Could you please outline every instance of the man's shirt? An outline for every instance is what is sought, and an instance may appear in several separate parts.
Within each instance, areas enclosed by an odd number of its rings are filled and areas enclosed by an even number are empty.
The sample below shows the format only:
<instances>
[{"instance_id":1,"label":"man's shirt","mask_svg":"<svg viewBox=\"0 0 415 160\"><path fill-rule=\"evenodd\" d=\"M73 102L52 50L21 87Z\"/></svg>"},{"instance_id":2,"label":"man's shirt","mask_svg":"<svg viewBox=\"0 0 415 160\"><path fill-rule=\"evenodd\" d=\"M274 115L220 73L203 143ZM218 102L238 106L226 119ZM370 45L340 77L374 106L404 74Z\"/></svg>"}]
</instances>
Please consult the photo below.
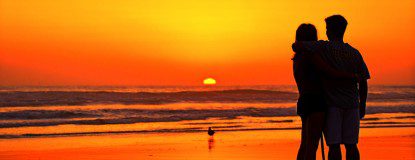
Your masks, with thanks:
<instances>
[{"instance_id":1,"label":"man's shirt","mask_svg":"<svg viewBox=\"0 0 415 160\"><path fill-rule=\"evenodd\" d=\"M328 64L336 70L348 72L358 74L361 79L369 79L370 75L367 67L359 51L348 44L347 43L331 41L319 41L316 43L309 43L305 45L312 49L318 48L321 54L322 59ZM328 107L351 108L358 108L359 104L359 98L358 85L356 81L344 80L338 80L330 78L323 78L323 84L324 90L327 101Z\"/></svg>"}]
</instances>

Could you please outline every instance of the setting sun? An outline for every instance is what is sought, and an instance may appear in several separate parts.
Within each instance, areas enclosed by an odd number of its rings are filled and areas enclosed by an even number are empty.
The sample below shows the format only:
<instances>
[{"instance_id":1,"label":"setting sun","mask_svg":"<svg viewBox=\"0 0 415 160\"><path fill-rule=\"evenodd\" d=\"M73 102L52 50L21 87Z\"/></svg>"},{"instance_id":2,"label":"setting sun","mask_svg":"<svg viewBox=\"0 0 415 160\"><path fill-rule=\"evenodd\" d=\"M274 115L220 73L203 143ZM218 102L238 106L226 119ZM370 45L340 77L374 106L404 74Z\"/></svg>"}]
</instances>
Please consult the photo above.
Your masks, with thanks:
<instances>
[{"instance_id":1,"label":"setting sun","mask_svg":"<svg viewBox=\"0 0 415 160\"><path fill-rule=\"evenodd\" d=\"M204 78L203 84L206 85L215 85L216 84L216 80L212 78L206 78L205 80Z\"/></svg>"}]
</instances>

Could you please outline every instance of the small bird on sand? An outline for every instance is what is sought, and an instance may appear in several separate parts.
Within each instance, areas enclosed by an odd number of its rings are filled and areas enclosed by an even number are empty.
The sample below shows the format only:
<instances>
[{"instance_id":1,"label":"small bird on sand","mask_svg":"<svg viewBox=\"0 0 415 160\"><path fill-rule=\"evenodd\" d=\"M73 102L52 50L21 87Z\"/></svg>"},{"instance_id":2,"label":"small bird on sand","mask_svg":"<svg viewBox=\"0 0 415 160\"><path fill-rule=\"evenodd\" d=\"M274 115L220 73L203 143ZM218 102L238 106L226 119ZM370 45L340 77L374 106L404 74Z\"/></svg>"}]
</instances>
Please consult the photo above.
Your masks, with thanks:
<instances>
[{"instance_id":1,"label":"small bird on sand","mask_svg":"<svg viewBox=\"0 0 415 160\"><path fill-rule=\"evenodd\" d=\"M215 132L214 129L213 131L211 127L209 127L208 130L208 135L213 136Z\"/></svg>"}]
</instances>

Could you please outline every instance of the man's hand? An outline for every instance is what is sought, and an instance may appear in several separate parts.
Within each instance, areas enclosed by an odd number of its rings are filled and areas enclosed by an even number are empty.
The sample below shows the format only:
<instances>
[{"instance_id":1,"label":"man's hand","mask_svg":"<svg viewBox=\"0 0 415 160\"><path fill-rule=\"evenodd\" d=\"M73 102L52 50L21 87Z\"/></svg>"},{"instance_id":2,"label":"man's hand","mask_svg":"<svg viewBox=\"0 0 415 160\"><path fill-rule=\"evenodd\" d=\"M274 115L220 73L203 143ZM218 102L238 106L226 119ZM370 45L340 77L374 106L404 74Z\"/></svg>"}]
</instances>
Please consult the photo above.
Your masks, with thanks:
<instances>
[{"instance_id":1,"label":"man's hand","mask_svg":"<svg viewBox=\"0 0 415 160\"><path fill-rule=\"evenodd\" d=\"M363 79L359 80L359 93L360 99L359 97L360 103L359 101L360 105L359 107L360 119L361 119L365 116L366 108L366 104L368 89L367 79Z\"/></svg>"},{"instance_id":2,"label":"man's hand","mask_svg":"<svg viewBox=\"0 0 415 160\"><path fill-rule=\"evenodd\" d=\"M294 52L298 52L304 50L301 42L299 43L300 42L296 42L292 44L292 49Z\"/></svg>"},{"instance_id":3,"label":"man's hand","mask_svg":"<svg viewBox=\"0 0 415 160\"><path fill-rule=\"evenodd\" d=\"M362 105L362 103L359 107L359 111L360 119L363 119L366 113L366 105Z\"/></svg>"}]
</instances>

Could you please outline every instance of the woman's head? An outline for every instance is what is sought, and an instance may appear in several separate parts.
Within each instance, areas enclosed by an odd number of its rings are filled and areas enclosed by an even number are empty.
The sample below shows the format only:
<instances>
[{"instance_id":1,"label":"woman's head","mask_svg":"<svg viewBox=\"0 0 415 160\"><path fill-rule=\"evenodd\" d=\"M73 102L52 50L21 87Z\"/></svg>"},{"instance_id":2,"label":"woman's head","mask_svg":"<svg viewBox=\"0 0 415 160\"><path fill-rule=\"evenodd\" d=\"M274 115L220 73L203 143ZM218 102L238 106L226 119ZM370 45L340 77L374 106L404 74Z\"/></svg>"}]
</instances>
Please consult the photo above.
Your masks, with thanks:
<instances>
[{"instance_id":1,"label":"woman's head","mask_svg":"<svg viewBox=\"0 0 415 160\"><path fill-rule=\"evenodd\" d=\"M296 31L296 41L317 41L318 39L317 35L317 31L314 25L310 24L308 24L304 23L300 25ZM291 59L294 60L298 59L298 55L299 54L295 53L293 58Z\"/></svg>"},{"instance_id":2,"label":"woman's head","mask_svg":"<svg viewBox=\"0 0 415 160\"><path fill-rule=\"evenodd\" d=\"M310 24L304 23L300 25L296 31L296 41L317 41L318 39L317 35L317 31L314 25Z\"/></svg>"}]
</instances>

